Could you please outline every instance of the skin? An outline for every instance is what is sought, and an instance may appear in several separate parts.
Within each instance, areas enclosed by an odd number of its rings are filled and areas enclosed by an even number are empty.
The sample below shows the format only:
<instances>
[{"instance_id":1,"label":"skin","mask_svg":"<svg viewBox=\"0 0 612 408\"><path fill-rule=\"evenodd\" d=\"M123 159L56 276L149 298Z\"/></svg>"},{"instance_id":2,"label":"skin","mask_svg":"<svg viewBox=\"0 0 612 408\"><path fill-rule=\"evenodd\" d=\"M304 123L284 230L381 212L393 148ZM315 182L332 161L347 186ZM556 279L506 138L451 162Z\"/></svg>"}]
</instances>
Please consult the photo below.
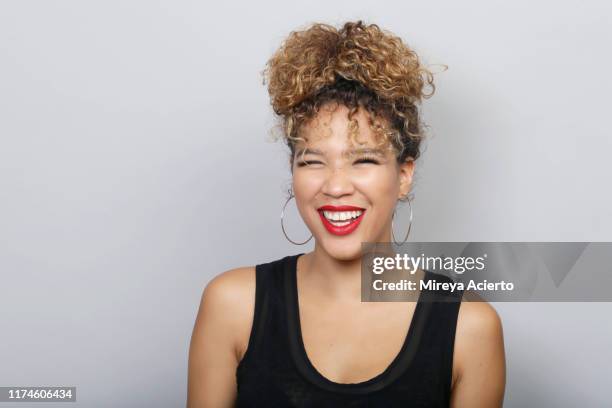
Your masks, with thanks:
<instances>
[{"instance_id":1,"label":"skin","mask_svg":"<svg viewBox=\"0 0 612 408\"><path fill-rule=\"evenodd\" d=\"M359 139L363 144L352 144L348 135L347 107L330 104L320 111L315 120L304 125L301 134L305 140L297 144L293 164L293 189L299 213L316 240L314 250L298 258L297 270L298 296L303 339L308 358L321 374L332 381L344 383L365 381L384 371L400 350L410 323L404 316L413 314L416 302L361 302L361 242L391 242L391 216L398 199L410 191L414 169L412 159L398 165L393 151L387 150L380 155L346 154L352 149L374 146L375 139L364 111L360 109L355 116L359 124ZM247 348L253 318L255 289L255 266L231 269L213 278L204 289L192 336L189 355L187 407L232 407L236 397L236 368ZM505 354L501 321L495 310L487 302L462 302L459 310L454 348L451 407L489 408L502 406L505 384ZM325 204L337 205L346 204L366 208L362 222L353 233L340 237L331 234L324 228L316 209ZM320 152L301 155L300 150L307 147ZM417 277L423 277L423 271L418 271Z\"/></svg>"}]
</instances>

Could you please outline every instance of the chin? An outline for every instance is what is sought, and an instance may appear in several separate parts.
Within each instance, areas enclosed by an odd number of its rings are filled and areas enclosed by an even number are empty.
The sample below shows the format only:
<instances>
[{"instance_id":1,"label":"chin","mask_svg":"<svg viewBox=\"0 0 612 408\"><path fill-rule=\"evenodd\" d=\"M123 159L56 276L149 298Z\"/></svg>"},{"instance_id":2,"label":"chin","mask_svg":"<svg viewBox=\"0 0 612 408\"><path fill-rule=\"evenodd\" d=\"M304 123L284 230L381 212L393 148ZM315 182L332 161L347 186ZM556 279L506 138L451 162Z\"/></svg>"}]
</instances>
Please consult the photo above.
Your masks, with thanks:
<instances>
[{"instance_id":1,"label":"chin","mask_svg":"<svg viewBox=\"0 0 612 408\"><path fill-rule=\"evenodd\" d=\"M326 252L333 258L342 261L350 261L362 258L362 246L361 241L354 240L350 240L343 242L335 241L337 242L329 242L329 240L322 245Z\"/></svg>"}]
</instances>

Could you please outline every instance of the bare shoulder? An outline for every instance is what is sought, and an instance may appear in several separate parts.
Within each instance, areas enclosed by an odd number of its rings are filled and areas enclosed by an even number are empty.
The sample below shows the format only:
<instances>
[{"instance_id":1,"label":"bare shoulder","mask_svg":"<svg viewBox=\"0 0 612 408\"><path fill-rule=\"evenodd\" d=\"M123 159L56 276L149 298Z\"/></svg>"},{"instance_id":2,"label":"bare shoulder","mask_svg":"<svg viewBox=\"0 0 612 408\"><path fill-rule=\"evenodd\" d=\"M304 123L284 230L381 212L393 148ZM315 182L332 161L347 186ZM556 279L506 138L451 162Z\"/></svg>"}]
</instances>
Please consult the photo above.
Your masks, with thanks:
<instances>
[{"instance_id":1,"label":"bare shoulder","mask_svg":"<svg viewBox=\"0 0 612 408\"><path fill-rule=\"evenodd\" d=\"M467 293L459 308L454 348L451 407L501 407L503 403L505 384L505 355L502 322L496 310L487 302Z\"/></svg>"},{"instance_id":2,"label":"bare shoulder","mask_svg":"<svg viewBox=\"0 0 612 408\"><path fill-rule=\"evenodd\" d=\"M494 307L475 294L470 294L466 292L466 296L461 303L457 319L453 364L454 378L458 379L465 375L467 370L484 369L483 365L497 365L497 371L503 371L504 363L504 345L502 323L501 319ZM467 297L471 301L465 301Z\"/></svg>"},{"instance_id":3,"label":"bare shoulder","mask_svg":"<svg viewBox=\"0 0 612 408\"><path fill-rule=\"evenodd\" d=\"M467 294L460 305L457 323L457 336L464 338L475 340L484 336L491 336L496 337L502 333L502 324L501 319L496 310L487 302L475 294ZM466 301L469 297L470 301Z\"/></svg>"},{"instance_id":4,"label":"bare shoulder","mask_svg":"<svg viewBox=\"0 0 612 408\"><path fill-rule=\"evenodd\" d=\"M248 343L254 311L255 295L255 266L246 266L228 270L212 278L204 289L201 300L200 311L198 315L198 320L205 319L218 330L227 334L226 340L231 343L238 362Z\"/></svg>"},{"instance_id":5,"label":"bare shoulder","mask_svg":"<svg viewBox=\"0 0 612 408\"><path fill-rule=\"evenodd\" d=\"M235 375L238 362L237 356L244 336L248 336L255 292L255 267L243 267L229 270L214 277L204 288L190 342L188 365L188 392L187 407L216 406L230 406L236 395L236 382Z\"/></svg>"},{"instance_id":6,"label":"bare shoulder","mask_svg":"<svg viewBox=\"0 0 612 408\"><path fill-rule=\"evenodd\" d=\"M237 301L242 300L244 296L254 295L255 283L255 266L247 266L231 269L219 274L209 281L204 290L202 299L209 299L211 303L216 306L231 307Z\"/></svg>"}]
</instances>

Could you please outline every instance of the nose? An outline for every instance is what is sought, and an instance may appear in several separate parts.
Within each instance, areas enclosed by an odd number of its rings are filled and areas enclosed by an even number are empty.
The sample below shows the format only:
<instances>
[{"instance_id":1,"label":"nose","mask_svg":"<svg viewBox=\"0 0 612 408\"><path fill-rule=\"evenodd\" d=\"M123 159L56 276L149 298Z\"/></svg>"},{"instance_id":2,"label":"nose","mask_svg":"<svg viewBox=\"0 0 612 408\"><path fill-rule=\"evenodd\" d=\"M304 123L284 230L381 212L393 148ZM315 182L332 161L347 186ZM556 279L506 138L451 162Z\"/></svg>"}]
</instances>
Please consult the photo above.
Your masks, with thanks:
<instances>
[{"instance_id":1,"label":"nose","mask_svg":"<svg viewBox=\"0 0 612 408\"><path fill-rule=\"evenodd\" d=\"M328 196L336 198L352 194L354 191L354 186L348 172L341 166L332 168L328 173L327 177L322 187L322 193Z\"/></svg>"}]
</instances>

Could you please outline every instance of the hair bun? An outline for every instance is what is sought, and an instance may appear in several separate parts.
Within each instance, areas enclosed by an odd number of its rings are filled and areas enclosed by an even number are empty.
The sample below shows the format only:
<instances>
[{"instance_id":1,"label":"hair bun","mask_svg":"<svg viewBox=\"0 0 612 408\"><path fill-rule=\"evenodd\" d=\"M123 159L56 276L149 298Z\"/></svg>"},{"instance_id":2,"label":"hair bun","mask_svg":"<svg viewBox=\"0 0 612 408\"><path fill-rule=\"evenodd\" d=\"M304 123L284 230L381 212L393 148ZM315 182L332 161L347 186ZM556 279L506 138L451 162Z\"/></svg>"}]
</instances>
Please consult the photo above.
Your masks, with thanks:
<instances>
[{"instance_id":1,"label":"hair bun","mask_svg":"<svg viewBox=\"0 0 612 408\"><path fill-rule=\"evenodd\" d=\"M324 87L333 84L341 78L358 82L376 93L380 98L403 105L416 103L432 95L435 90L432 73L422 66L416 53L411 49L398 37L381 29L375 24L366 25L360 20L356 22L348 22L339 30L328 24L316 23L304 30L292 31L273 56L269 59L263 72L263 84L267 84L273 110L280 115L289 115L294 107L304 100L314 95ZM424 92L425 85L431 85L432 91L428 94Z\"/></svg>"}]
</instances>

